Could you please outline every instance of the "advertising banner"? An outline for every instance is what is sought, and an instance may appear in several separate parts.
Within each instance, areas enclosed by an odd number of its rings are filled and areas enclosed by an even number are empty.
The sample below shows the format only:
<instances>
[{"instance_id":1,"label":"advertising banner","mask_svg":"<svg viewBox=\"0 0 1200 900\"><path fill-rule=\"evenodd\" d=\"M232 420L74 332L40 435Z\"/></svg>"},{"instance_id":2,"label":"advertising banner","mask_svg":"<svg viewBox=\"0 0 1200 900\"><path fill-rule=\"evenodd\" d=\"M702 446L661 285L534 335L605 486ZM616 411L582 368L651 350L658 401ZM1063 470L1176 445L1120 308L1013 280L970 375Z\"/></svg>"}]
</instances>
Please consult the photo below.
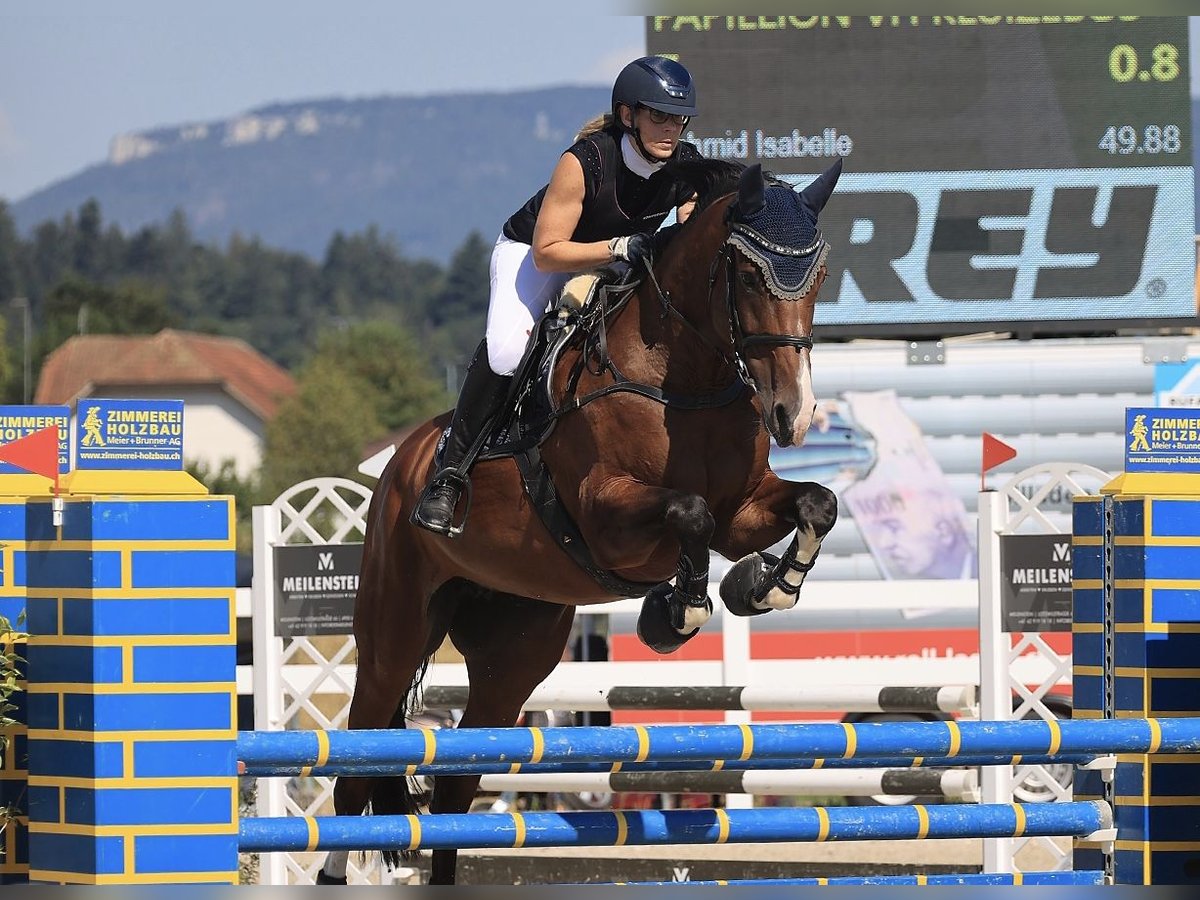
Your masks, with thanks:
<instances>
[{"instance_id":1,"label":"advertising banner","mask_svg":"<svg viewBox=\"0 0 1200 900\"><path fill-rule=\"evenodd\" d=\"M274 548L276 603L275 635L280 636L346 635L352 633L354 599L357 591L362 553L362 543L320 545L287 545Z\"/></svg>"},{"instance_id":2,"label":"advertising banner","mask_svg":"<svg viewBox=\"0 0 1200 900\"><path fill-rule=\"evenodd\" d=\"M894 390L875 392L845 392L844 397L854 421L872 437L876 460L869 472L841 492L844 501L885 579L944 579L973 578L978 574L975 540L964 506L926 446L920 429L901 407Z\"/></svg>"},{"instance_id":3,"label":"advertising banner","mask_svg":"<svg viewBox=\"0 0 1200 900\"><path fill-rule=\"evenodd\" d=\"M1165 473L1173 472L1200 473L1200 409L1174 408L1126 408L1126 438L1125 471Z\"/></svg>"},{"instance_id":4,"label":"advertising banner","mask_svg":"<svg viewBox=\"0 0 1200 900\"><path fill-rule=\"evenodd\" d=\"M183 430L184 404L182 400L153 399L105 399L89 398L78 400L76 415L76 468L83 470L183 470Z\"/></svg>"},{"instance_id":5,"label":"advertising banner","mask_svg":"<svg viewBox=\"0 0 1200 900\"><path fill-rule=\"evenodd\" d=\"M42 405L15 405L11 406L0 406L0 445L6 445L52 426L58 427L58 465L60 475L69 472L70 458L69 434L70 412L68 406ZM6 462L0 462L0 474L24 474L27 470Z\"/></svg>"},{"instance_id":6,"label":"advertising banner","mask_svg":"<svg viewBox=\"0 0 1200 900\"><path fill-rule=\"evenodd\" d=\"M1013 534L1000 536L1001 604L1004 631L1012 633L1029 632L1072 631L1072 577L1071 536L1067 534Z\"/></svg>"}]
</instances>

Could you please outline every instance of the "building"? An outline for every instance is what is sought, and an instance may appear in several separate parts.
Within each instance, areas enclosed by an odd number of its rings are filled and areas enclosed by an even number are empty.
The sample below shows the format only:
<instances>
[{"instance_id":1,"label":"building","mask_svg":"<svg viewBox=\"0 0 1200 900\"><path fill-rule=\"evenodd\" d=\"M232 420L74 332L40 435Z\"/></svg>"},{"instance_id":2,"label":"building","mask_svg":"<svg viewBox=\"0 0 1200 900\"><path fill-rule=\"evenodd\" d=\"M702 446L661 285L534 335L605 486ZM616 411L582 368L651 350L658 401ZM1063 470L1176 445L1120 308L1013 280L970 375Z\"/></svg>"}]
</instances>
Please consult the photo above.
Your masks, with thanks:
<instances>
[{"instance_id":1,"label":"building","mask_svg":"<svg viewBox=\"0 0 1200 900\"><path fill-rule=\"evenodd\" d=\"M266 426L285 399L295 393L296 385L290 374L240 339L165 329L154 335L84 335L72 337L47 357L39 378L34 403L75 406L80 398L158 398L181 399L185 402L184 445L186 460L214 468L231 458L240 476L248 475L260 466Z\"/></svg>"}]
</instances>

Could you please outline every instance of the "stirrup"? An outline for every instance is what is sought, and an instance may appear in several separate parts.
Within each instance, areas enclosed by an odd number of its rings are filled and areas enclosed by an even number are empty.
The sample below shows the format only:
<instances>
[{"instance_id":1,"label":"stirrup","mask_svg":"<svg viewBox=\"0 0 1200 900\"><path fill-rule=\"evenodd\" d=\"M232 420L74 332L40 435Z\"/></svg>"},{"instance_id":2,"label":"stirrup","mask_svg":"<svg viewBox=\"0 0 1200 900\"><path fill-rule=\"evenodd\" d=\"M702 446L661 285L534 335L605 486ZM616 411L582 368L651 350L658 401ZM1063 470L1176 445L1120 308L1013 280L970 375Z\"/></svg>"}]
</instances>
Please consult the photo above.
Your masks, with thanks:
<instances>
[{"instance_id":1,"label":"stirrup","mask_svg":"<svg viewBox=\"0 0 1200 900\"><path fill-rule=\"evenodd\" d=\"M410 516L410 523L435 533L452 538L459 536L463 533L470 509L473 491L471 481L465 470L456 468L445 468L435 473L422 493ZM456 484L459 489L459 497L464 506L462 515L459 521L455 524L452 509L450 525L445 526L435 524L427 521L420 516L422 502L430 491L440 484Z\"/></svg>"}]
</instances>

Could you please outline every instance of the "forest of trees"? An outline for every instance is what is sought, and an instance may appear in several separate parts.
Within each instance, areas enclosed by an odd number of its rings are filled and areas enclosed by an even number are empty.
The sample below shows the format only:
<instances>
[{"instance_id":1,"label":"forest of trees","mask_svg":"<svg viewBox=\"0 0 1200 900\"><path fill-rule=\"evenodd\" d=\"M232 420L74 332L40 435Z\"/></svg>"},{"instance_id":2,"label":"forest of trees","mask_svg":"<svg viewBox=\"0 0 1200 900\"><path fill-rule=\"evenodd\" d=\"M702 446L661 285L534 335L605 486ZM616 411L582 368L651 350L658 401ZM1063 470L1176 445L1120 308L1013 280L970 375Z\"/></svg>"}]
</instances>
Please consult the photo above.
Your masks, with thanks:
<instances>
[{"instance_id":1,"label":"forest of trees","mask_svg":"<svg viewBox=\"0 0 1200 900\"><path fill-rule=\"evenodd\" d=\"M400 246L373 228L354 234L334 233L320 262L263 245L255 239L235 237L224 248L198 242L183 214L128 235L104 221L98 204L89 200L74 214L38 225L26 239L17 232L5 203L0 199L0 321L0 391L4 403L21 403L25 389L23 336L27 303L32 335L28 350L33 387L46 356L73 335L84 333L153 334L165 327L238 337L292 372L300 386L268 431L263 468L252 484L241 484L228 470L202 473L212 487L238 494L243 503L269 497L303 477L320 474L353 476L363 444L451 405L446 383L469 358L482 335L489 289L489 246L476 231L467 236L447 266L405 256Z\"/></svg>"}]
</instances>

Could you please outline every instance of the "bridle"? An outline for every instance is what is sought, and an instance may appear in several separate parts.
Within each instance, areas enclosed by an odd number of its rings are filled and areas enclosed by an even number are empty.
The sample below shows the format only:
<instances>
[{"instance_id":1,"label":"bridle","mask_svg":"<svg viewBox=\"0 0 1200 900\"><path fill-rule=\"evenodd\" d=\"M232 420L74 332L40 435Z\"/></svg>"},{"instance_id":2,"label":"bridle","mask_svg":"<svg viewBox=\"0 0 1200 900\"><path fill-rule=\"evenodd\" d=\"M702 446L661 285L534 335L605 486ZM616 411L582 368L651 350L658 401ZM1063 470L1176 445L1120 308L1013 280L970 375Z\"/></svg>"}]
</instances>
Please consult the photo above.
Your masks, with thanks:
<instances>
[{"instance_id":1,"label":"bridle","mask_svg":"<svg viewBox=\"0 0 1200 900\"><path fill-rule=\"evenodd\" d=\"M732 356L684 316L672 302L669 294L660 285L648 261L646 266L650 280L659 298L662 318L670 315L693 332L700 340L712 349L734 370L741 382L757 392L757 386L745 360L747 349L755 345L791 346L799 353L803 350L813 350L812 335L796 335L773 333L757 333L747 334L743 331L737 307L737 272L735 262L736 248L732 242L733 235L739 234L775 254L793 257L803 257L815 255L826 245L819 231L810 246L798 249L772 243L757 232L743 225L735 223L710 264L708 298L710 307L721 261L725 262L727 312L731 336ZM768 291L774 299L786 302L773 294L768 283Z\"/></svg>"},{"instance_id":2,"label":"bridle","mask_svg":"<svg viewBox=\"0 0 1200 900\"><path fill-rule=\"evenodd\" d=\"M743 223L733 222L728 233L717 249L710 265L707 304L711 309L720 266L724 261L726 273L726 312L730 334L729 345L724 345L699 328L675 306L668 291L661 286L649 260L644 261L646 274L659 300L660 319L672 317L719 357L737 376L714 394L684 395L627 379L607 353L606 318L616 314L632 296L632 290L624 292L614 305L601 304L596 313L595 326L585 329L584 347L567 380L567 400L555 409L553 416L557 418L601 398L617 392L631 392L671 407L692 410L718 408L736 400L748 388L758 394L759 389L746 361L748 349L760 345L793 347L798 354L814 347L812 336L771 333L745 333L739 316L736 253L741 252L765 270L769 266L737 246L737 241L746 241L768 253L791 257L814 257L803 283L794 289L777 284L775 278L764 270L763 276L767 289L775 301L788 302L809 296L817 282L828 246L818 231L810 246L798 249L773 243ZM595 377L608 370L614 382L578 397L575 389L585 369Z\"/></svg>"}]
</instances>

